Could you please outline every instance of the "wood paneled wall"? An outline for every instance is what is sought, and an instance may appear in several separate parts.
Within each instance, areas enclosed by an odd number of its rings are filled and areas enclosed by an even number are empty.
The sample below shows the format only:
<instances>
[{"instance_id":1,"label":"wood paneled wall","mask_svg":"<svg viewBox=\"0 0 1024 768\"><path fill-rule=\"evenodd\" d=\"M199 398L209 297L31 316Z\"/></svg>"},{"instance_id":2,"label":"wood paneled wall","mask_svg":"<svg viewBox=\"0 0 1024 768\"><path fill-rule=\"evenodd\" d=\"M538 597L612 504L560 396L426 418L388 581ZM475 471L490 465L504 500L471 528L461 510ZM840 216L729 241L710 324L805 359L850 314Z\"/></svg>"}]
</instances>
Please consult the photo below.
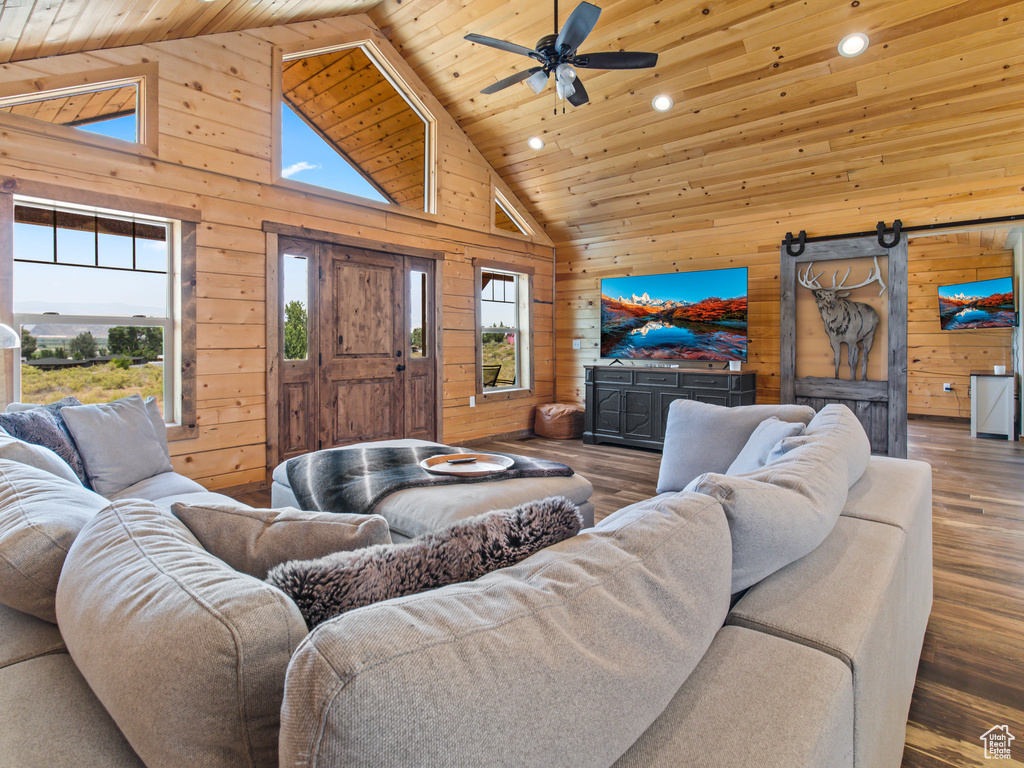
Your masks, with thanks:
<instances>
[{"instance_id":1,"label":"wood paneled wall","mask_svg":"<svg viewBox=\"0 0 1024 768\"><path fill-rule=\"evenodd\" d=\"M908 370L908 413L921 415L970 418L970 370L992 370L992 365L1005 364L1008 370L1012 368L1012 329L984 329L950 332L940 330L937 301L937 286L1011 276L1013 269L1013 252L1002 249L1004 242L983 246L978 232L911 239L909 243ZM952 383L955 392L942 392L943 382Z\"/></svg>"},{"instance_id":2,"label":"wood paneled wall","mask_svg":"<svg viewBox=\"0 0 1024 768\"><path fill-rule=\"evenodd\" d=\"M781 205L777 215L734 212L727 218L692 223L669 232L637 226L612 233L605 239L556 242L556 368L558 400L583 403L583 365L599 363L599 279L604 277L742 266L748 267L749 321L748 368L758 371L758 402L773 403L779 400L779 245L786 232L806 230L810 237L871 230L879 220L890 222L899 217L905 226L1019 214L1022 210L1021 187L1024 177L1020 172L1011 182L1012 157L985 183L954 178L939 187L921 189L909 180L900 191L881 194L866 189L857 200L789 208ZM582 338L582 350L572 350L572 339ZM969 415L969 402L963 412Z\"/></svg>"},{"instance_id":3,"label":"wood paneled wall","mask_svg":"<svg viewBox=\"0 0 1024 768\"><path fill-rule=\"evenodd\" d=\"M0 181L5 192L68 188L93 192L98 206L110 195L190 207L202 213L197 235L198 438L172 444L174 468L214 489L264 481L266 468L266 411L279 405L265 396L265 310L266 247L262 224L265 220L447 252L441 278L444 283L444 391L443 440L453 442L530 427L534 404L551 400L553 392L552 299L553 259L551 244L543 234L531 239L490 234L492 182L509 198L513 196L459 128L365 16L341 18L0 65L0 83L155 62L159 73L159 151L106 148L70 139L69 129L38 131L0 118ZM439 166L437 216L356 201L346 196L276 182L272 148L273 46L323 45L359 34L369 36L437 118ZM535 396L507 401L487 399L470 411L467 399L475 393L473 257L535 269Z\"/></svg>"}]
</instances>

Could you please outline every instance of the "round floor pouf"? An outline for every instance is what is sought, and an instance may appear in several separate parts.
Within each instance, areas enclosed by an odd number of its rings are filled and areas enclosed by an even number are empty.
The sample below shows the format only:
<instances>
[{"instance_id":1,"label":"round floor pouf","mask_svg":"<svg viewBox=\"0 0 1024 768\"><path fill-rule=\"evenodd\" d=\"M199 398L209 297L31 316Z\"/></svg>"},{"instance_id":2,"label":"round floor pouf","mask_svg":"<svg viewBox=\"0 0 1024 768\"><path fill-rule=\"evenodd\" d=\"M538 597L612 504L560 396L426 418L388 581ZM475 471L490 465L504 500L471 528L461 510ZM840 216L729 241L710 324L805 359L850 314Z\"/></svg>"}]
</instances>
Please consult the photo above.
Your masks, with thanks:
<instances>
[{"instance_id":1,"label":"round floor pouf","mask_svg":"<svg viewBox=\"0 0 1024 768\"><path fill-rule=\"evenodd\" d=\"M544 404L537 407L534 430L538 436L557 439L573 439L582 437L584 425L584 410L583 406L564 404L553 404Z\"/></svg>"}]
</instances>

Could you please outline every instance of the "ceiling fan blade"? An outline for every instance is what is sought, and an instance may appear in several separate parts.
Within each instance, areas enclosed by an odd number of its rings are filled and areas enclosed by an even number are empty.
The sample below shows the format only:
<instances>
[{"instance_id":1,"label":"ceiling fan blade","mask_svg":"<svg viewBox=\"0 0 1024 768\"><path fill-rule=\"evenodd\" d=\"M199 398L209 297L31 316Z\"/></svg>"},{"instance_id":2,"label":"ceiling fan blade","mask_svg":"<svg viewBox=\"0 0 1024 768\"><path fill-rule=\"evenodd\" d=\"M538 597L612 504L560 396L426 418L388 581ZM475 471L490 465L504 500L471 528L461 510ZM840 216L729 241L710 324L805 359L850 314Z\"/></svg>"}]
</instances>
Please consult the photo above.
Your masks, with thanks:
<instances>
[{"instance_id":1,"label":"ceiling fan blade","mask_svg":"<svg viewBox=\"0 0 1024 768\"><path fill-rule=\"evenodd\" d=\"M536 73L542 71L542 67L535 67L515 74L498 81L481 90L481 94L492 94L529 78Z\"/></svg>"},{"instance_id":2,"label":"ceiling fan blade","mask_svg":"<svg viewBox=\"0 0 1024 768\"><path fill-rule=\"evenodd\" d=\"M508 52L536 58L536 53L531 49L506 41L473 33L465 35L466 40L491 47Z\"/></svg>"},{"instance_id":3,"label":"ceiling fan blade","mask_svg":"<svg viewBox=\"0 0 1024 768\"><path fill-rule=\"evenodd\" d=\"M568 96L566 100L575 107L581 106L589 101L589 96L581 80L578 78L572 83L575 88L574 93Z\"/></svg>"},{"instance_id":4,"label":"ceiling fan blade","mask_svg":"<svg viewBox=\"0 0 1024 768\"><path fill-rule=\"evenodd\" d=\"M573 58L571 62L576 67L608 70L625 69L635 69L650 68L656 66L659 54L642 52L627 52L602 52L587 54L581 54Z\"/></svg>"},{"instance_id":5,"label":"ceiling fan blade","mask_svg":"<svg viewBox=\"0 0 1024 768\"><path fill-rule=\"evenodd\" d=\"M538 71L534 71L534 74L527 79L527 84L535 94L539 94L544 88L546 84L548 76L548 73L541 69Z\"/></svg>"},{"instance_id":6,"label":"ceiling fan blade","mask_svg":"<svg viewBox=\"0 0 1024 768\"><path fill-rule=\"evenodd\" d=\"M558 35L555 44L556 51L563 53L570 53L576 50L583 42L593 29L597 22L601 12L600 8L587 2L581 2L570 15Z\"/></svg>"}]
</instances>

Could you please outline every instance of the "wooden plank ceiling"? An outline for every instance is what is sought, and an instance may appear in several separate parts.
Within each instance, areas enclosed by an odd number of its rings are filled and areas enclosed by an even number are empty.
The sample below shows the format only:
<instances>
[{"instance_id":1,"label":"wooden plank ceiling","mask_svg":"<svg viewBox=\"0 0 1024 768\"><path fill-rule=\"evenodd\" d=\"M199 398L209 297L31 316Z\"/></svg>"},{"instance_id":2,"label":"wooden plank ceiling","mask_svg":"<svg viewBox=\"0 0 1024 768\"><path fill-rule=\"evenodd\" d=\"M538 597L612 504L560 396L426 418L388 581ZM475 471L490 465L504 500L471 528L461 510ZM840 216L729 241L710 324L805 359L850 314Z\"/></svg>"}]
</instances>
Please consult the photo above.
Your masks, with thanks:
<instances>
[{"instance_id":1,"label":"wooden plank ceiling","mask_svg":"<svg viewBox=\"0 0 1024 768\"><path fill-rule=\"evenodd\" d=\"M390 199L397 204L423 211L424 194L426 125L361 48L352 48L286 61L283 67L283 95L286 102L329 144L344 157Z\"/></svg>"},{"instance_id":2,"label":"wooden plank ceiling","mask_svg":"<svg viewBox=\"0 0 1024 768\"><path fill-rule=\"evenodd\" d=\"M1024 2L1001 0L705 0L597 0L604 13L581 51L648 50L661 54L655 71L580 71L592 103L552 115L555 99L550 85L539 97L520 84L488 97L478 93L481 88L530 65L527 58L469 43L462 36L471 31L531 46L553 28L552 7L547 2L511 3L500 0L315 0L180 2L168 0L7 0L0 23L0 61L365 11L385 33L555 241L581 247L628 235L653 237L846 202L867 204L907 190L948 190L951 178L963 185L1024 172L1020 125L1024 115ZM865 54L848 60L837 53L838 40L854 30L868 33L872 43ZM670 93L677 106L664 115L651 110L653 96ZM525 139L536 134L546 141L542 151L528 150ZM562 21L576 3L563 3Z\"/></svg>"}]
</instances>

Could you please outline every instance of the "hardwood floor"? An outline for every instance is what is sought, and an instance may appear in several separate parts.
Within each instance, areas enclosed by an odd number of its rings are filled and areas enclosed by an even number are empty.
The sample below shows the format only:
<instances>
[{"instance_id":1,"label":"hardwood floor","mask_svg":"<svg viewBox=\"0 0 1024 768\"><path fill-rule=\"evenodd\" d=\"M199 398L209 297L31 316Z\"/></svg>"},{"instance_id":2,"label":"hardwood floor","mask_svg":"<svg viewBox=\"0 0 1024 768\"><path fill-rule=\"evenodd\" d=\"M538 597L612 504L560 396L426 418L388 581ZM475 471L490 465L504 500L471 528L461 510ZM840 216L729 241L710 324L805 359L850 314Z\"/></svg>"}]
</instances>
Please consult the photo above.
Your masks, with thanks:
<instances>
[{"instance_id":1,"label":"hardwood floor","mask_svg":"<svg viewBox=\"0 0 1024 768\"><path fill-rule=\"evenodd\" d=\"M907 729L903 768L959 768L990 765L1024 766L1024 444L991 439L971 439L968 425L912 420L909 431L909 456L933 466L934 600ZM596 520L654 494L661 456L659 452L612 446L585 446L579 441L560 441L533 437L472 443L475 449L516 453L565 462L592 481ZM1013 760L986 761L980 736L995 725L1007 725L1017 740L1012 745ZM266 493L242 498L252 504L268 504Z\"/></svg>"}]
</instances>

